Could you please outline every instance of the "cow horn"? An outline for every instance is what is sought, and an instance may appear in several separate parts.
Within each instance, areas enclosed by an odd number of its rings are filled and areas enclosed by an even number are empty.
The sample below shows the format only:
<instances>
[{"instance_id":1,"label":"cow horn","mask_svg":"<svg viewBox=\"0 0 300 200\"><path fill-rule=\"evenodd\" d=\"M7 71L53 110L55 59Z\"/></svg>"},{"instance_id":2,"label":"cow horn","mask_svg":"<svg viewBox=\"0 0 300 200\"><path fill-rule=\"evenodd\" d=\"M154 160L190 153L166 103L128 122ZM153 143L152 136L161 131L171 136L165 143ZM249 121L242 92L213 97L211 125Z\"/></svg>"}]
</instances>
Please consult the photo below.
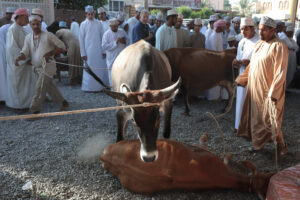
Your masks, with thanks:
<instances>
[{"instance_id":1,"label":"cow horn","mask_svg":"<svg viewBox=\"0 0 300 200\"><path fill-rule=\"evenodd\" d=\"M127 98L127 97L124 93L111 91L107 89L104 88L103 91L109 96L115 99L120 100L125 102Z\"/></svg>"},{"instance_id":2,"label":"cow horn","mask_svg":"<svg viewBox=\"0 0 300 200\"><path fill-rule=\"evenodd\" d=\"M180 76L179 79L178 78L177 82L170 86L166 88L160 90L161 93L163 94L164 98L170 98L168 97L173 96L174 91L177 95L178 90L176 90L180 87L182 79L181 78Z\"/></svg>"}]
</instances>

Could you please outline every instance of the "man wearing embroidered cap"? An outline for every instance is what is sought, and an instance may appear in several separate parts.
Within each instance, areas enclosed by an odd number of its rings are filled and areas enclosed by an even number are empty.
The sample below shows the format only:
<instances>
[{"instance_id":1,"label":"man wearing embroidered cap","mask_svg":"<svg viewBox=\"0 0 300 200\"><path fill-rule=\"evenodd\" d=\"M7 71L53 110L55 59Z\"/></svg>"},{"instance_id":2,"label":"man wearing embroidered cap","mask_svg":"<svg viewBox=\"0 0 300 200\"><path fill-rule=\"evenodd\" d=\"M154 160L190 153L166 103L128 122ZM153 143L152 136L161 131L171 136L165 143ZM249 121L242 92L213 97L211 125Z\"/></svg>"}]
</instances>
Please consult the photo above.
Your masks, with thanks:
<instances>
[{"instance_id":1,"label":"man wearing embroidered cap","mask_svg":"<svg viewBox=\"0 0 300 200\"><path fill-rule=\"evenodd\" d=\"M137 6L136 8L136 12L135 16L134 16L130 18L129 18L127 22L129 27L128 34L130 40L130 44L134 43L133 42L133 37L132 32L134 27L139 21L141 12L143 9L143 7L141 6Z\"/></svg>"},{"instance_id":2,"label":"man wearing embroidered cap","mask_svg":"<svg viewBox=\"0 0 300 200\"><path fill-rule=\"evenodd\" d=\"M79 41L75 34L70 30L66 28L66 22L60 20L59 24L60 30L56 31L56 35L65 45L67 49L67 60L68 64L73 65L82 65L80 53L80 48ZM71 85L80 84L82 83L82 75L83 71L82 68L70 66L68 66L68 74L69 80ZM58 60L59 62L59 58L57 58Z\"/></svg>"},{"instance_id":3,"label":"man wearing embroidered cap","mask_svg":"<svg viewBox=\"0 0 300 200\"><path fill-rule=\"evenodd\" d=\"M26 31L22 28L28 24L28 13L26 8L20 8L15 11L14 15L14 19L15 23L8 28L7 37L6 47L7 65L7 92L6 105L11 108L18 109L25 109L29 108L32 98L34 94L34 89L36 81L36 77L31 67L27 63L28 59L25 63L20 63L21 67L17 67L15 64L15 59L20 53L23 47L26 35Z\"/></svg>"},{"instance_id":4,"label":"man wearing embroidered cap","mask_svg":"<svg viewBox=\"0 0 300 200\"><path fill-rule=\"evenodd\" d=\"M106 12L104 8L102 7L101 7L97 9L98 13L98 15L99 19L103 26L104 32L105 33L108 29L109 31L110 26L109 24L109 20L107 18Z\"/></svg>"},{"instance_id":5,"label":"man wearing embroidered cap","mask_svg":"<svg viewBox=\"0 0 300 200\"><path fill-rule=\"evenodd\" d=\"M149 19L149 26L150 30L154 33L156 28L155 21L156 19L154 15L150 14Z\"/></svg>"},{"instance_id":6,"label":"man wearing embroidered cap","mask_svg":"<svg viewBox=\"0 0 300 200\"><path fill-rule=\"evenodd\" d=\"M189 34L188 30L182 27L183 20L183 16L180 12L178 15L177 22L174 27L176 31L177 39L177 48L188 47L189 45Z\"/></svg>"},{"instance_id":7,"label":"man wearing embroidered cap","mask_svg":"<svg viewBox=\"0 0 300 200\"><path fill-rule=\"evenodd\" d=\"M41 17L38 15L30 15L29 20L33 32L27 35L21 52L20 53L19 57L16 57L15 64L17 67L20 60L30 59L35 71L38 75L38 79L35 86L35 92L32 101L30 105L30 113L35 114L40 113L42 105L46 97L47 92L56 103L61 104L59 112L67 108L69 104L63 97L55 84L53 80L53 75L55 75L56 69L55 63L51 62L55 54L65 50L65 46L63 42L58 39L53 33L45 32L41 30ZM20 69L25 66L19 66Z\"/></svg>"},{"instance_id":8,"label":"man wearing embroidered cap","mask_svg":"<svg viewBox=\"0 0 300 200\"><path fill-rule=\"evenodd\" d=\"M8 7L7 6L5 15L4 17L0 19L0 27L6 24L9 24L11 21L12 16L15 10L15 8L13 7Z\"/></svg>"},{"instance_id":9,"label":"man wearing embroidered cap","mask_svg":"<svg viewBox=\"0 0 300 200\"><path fill-rule=\"evenodd\" d=\"M242 74L247 66L249 65L253 50L256 43L259 39L259 35L255 32L255 26L254 21L250 18L242 18L241 21L241 32L243 36L243 39L239 42L238 47L237 55L235 60L233 62L234 66L238 68L239 70L239 74ZM246 93L246 88L237 86L236 105L235 126L235 130L237 130L239 126L243 104Z\"/></svg>"},{"instance_id":10,"label":"man wearing embroidered cap","mask_svg":"<svg viewBox=\"0 0 300 200\"><path fill-rule=\"evenodd\" d=\"M119 12L117 16L117 19L119 23L119 28L124 30L126 32L127 36L127 38L129 38L128 33L129 27L127 22L125 22L125 13L121 12Z\"/></svg>"},{"instance_id":11,"label":"man wearing embroidered cap","mask_svg":"<svg viewBox=\"0 0 300 200\"><path fill-rule=\"evenodd\" d=\"M117 57L125 47L129 44L129 40L125 31L121 29L118 29L118 20L115 18L113 18L109 20L110 24L110 29L107 31L105 33L102 40L102 47L107 53L107 57L106 59L108 68L111 69L114 62ZM111 85L111 71L109 71L109 85Z\"/></svg>"},{"instance_id":12,"label":"man wearing embroidered cap","mask_svg":"<svg viewBox=\"0 0 300 200\"><path fill-rule=\"evenodd\" d=\"M237 44L236 37L233 35L229 35L227 39L228 44L227 49L236 49Z\"/></svg>"},{"instance_id":13,"label":"man wearing embroidered cap","mask_svg":"<svg viewBox=\"0 0 300 200\"><path fill-rule=\"evenodd\" d=\"M217 21L216 21L213 26L214 28L213 32L206 38L206 49L217 51L223 51L223 32L225 29L226 25L226 21L225 21L221 19ZM226 93L225 91L223 96L222 93L221 88L219 85L208 90L206 96L208 100L217 100L220 98L227 99L228 97L227 91Z\"/></svg>"},{"instance_id":14,"label":"man wearing embroidered cap","mask_svg":"<svg viewBox=\"0 0 300 200\"><path fill-rule=\"evenodd\" d=\"M219 19L218 15L214 14L215 15L210 15L209 22L209 27L206 32L205 34L206 40L207 43L207 38L213 33L214 27L214 23Z\"/></svg>"},{"instance_id":15,"label":"man wearing embroidered cap","mask_svg":"<svg viewBox=\"0 0 300 200\"><path fill-rule=\"evenodd\" d=\"M33 15L40 16L42 20L41 27L43 31L47 32L47 25L43 20L43 12L42 10L38 8L33 8L35 9L32 9L31 15ZM30 33L32 32L32 30L29 24L28 24L25 29L26 29L27 32Z\"/></svg>"},{"instance_id":16,"label":"man wearing embroidered cap","mask_svg":"<svg viewBox=\"0 0 300 200\"><path fill-rule=\"evenodd\" d=\"M236 35L240 34L241 32L240 28L241 18L237 16L232 19L233 27L234 32L235 30Z\"/></svg>"},{"instance_id":17,"label":"man wearing embroidered cap","mask_svg":"<svg viewBox=\"0 0 300 200\"><path fill-rule=\"evenodd\" d=\"M275 116L277 125L275 135L280 155L287 153L287 148L284 142L281 127L285 97L285 92L286 76L288 60L288 49L284 43L275 34L276 22L272 19L266 16L263 16L260 22L259 29L260 39L256 44L249 64L243 73L237 77L236 82L239 85L245 87L247 84L247 89L242 111L241 119L238 130L238 136L244 137L251 140L255 150L259 150L267 143L272 141L272 130L269 113L275 107L276 111L273 112Z\"/></svg>"},{"instance_id":18,"label":"man wearing embroidered cap","mask_svg":"<svg viewBox=\"0 0 300 200\"><path fill-rule=\"evenodd\" d=\"M202 25L202 20L200 18L196 18L194 21L194 32L191 34L190 39L190 46L194 48L198 48L205 49L205 36L200 32Z\"/></svg>"},{"instance_id":19,"label":"man wearing embroidered cap","mask_svg":"<svg viewBox=\"0 0 300 200\"><path fill-rule=\"evenodd\" d=\"M156 25L155 23L156 27L155 33L159 27L163 24L163 14L159 12L158 14L157 12L156 19Z\"/></svg>"},{"instance_id":20,"label":"man wearing embroidered cap","mask_svg":"<svg viewBox=\"0 0 300 200\"><path fill-rule=\"evenodd\" d=\"M104 33L103 26L99 21L95 19L95 15L94 8L89 5L85 7L86 19L80 25L80 35L79 33L80 50L82 59L87 62L88 65L99 78L107 84L109 80L108 78L108 74L107 70L97 70L96 68L107 68L106 62L105 55L104 57L105 52L102 48L102 37ZM103 88L103 86L99 84L96 80L85 71L83 71L82 90L88 92L100 92Z\"/></svg>"},{"instance_id":21,"label":"man wearing embroidered cap","mask_svg":"<svg viewBox=\"0 0 300 200\"><path fill-rule=\"evenodd\" d=\"M176 10L168 10L167 15L166 23L161 26L157 31L156 34L156 38L155 47L159 50L164 51L170 48L177 48L177 38L175 29L173 27L177 22L177 18L178 14Z\"/></svg>"},{"instance_id":22,"label":"man wearing embroidered cap","mask_svg":"<svg viewBox=\"0 0 300 200\"><path fill-rule=\"evenodd\" d=\"M224 19L225 22L226 20L226 27L223 33L223 48L226 49L227 49L228 43L229 41L227 40L229 36L229 35L233 35L235 36L236 34L232 27L231 26L231 18L229 16L225 16Z\"/></svg>"}]
</instances>

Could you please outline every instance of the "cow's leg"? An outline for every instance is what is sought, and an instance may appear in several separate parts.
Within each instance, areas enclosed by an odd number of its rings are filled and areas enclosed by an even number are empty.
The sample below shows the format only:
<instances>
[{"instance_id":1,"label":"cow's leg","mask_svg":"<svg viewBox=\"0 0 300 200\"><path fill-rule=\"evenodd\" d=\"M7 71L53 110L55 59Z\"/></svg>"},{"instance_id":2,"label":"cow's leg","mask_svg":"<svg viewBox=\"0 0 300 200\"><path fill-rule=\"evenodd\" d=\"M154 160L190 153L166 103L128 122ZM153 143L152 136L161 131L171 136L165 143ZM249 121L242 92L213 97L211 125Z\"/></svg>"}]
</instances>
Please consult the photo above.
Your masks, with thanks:
<instances>
[{"instance_id":1,"label":"cow's leg","mask_svg":"<svg viewBox=\"0 0 300 200\"><path fill-rule=\"evenodd\" d=\"M183 85L182 90L184 96L185 104L185 111L186 112L182 113L188 116L190 115L189 112L190 112L190 108L189 97L188 87L184 86Z\"/></svg>"},{"instance_id":2,"label":"cow's leg","mask_svg":"<svg viewBox=\"0 0 300 200\"><path fill-rule=\"evenodd\" d=\"M229 112L232 106L234 99L235 91L235 87L234 87L232 82L230 81L224 80L220 82L219 85L223 87L227 90L229 97L229 99L227 105L225 107L223 112L225 113Z\"/></svg>"},{"instance_id":3,"label":"cow's leg","mask_svg":"<svg viewBox=\"0 0 300 200\"><path fill-rule=\"evenodd\" d=\"M124 137L126 132L126 126L129 116L129 114L125 111L123 109L119 109L121 110L118 110L116 114L117 118L118 128L117 138L116 142L118 142L122 140L123 140Z\"/></svg>"},{"instance_id":4,"label":"cow's leg","mask_svg":"<svg viewBox=\"0 0 300 200\"><path fill-rule=\"evenodd\" d=\"M168 100L170 101L166 101L163 106L163 111L162 109L164 116L164 127L163 134L164 138L170 138L171 128L171 118L173 106L173 104L172 100Z\"/></svg>"}]
</instances>

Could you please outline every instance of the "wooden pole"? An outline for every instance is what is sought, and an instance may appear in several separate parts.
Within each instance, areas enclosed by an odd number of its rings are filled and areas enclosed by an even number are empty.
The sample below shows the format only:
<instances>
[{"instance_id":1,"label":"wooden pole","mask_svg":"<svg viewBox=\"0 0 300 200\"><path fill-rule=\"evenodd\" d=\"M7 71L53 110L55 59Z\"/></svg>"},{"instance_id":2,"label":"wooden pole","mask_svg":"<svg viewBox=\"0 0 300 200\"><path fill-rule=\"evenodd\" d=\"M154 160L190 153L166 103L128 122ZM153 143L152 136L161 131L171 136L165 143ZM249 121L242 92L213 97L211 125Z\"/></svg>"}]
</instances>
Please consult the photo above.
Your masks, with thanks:
<instances>
[{"instance_id":1,"label":"wooden pole","mask_svg":"<svg viewBox=\"0 0 300 200\"><path fill-rule=\"evenodd\" d=\"M291 22L294 29L295 27L295 22L297 15L298 1L299 0L292 0L291 9Z\"/></svg>"}]
</instances>

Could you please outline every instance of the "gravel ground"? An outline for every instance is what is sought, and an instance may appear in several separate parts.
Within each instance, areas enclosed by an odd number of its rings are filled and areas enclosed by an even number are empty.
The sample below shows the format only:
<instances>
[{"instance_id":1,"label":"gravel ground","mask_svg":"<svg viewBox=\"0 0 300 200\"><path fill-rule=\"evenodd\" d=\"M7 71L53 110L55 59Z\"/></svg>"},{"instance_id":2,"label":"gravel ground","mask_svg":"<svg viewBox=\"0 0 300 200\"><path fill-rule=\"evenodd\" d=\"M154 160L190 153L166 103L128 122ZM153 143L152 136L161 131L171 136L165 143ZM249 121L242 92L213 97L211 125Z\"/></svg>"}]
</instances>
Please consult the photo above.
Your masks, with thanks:
<instances>
[{"instance_id":1,"label":"gravel ground","mask_svg":"<svg viewBox=\"0 0 300 200\"><path fill-rule=\"evenodd\" d=\"M114 111L108 111L57 117L44 118L33 121L24 120L0 121L0 199L152 199L203 199L207 200L228 199L238 200L243 199L258 199L256 195L229 190L217 190L194 193L182 191L172 191L149 195L136 195L123 188L118 180L110 174L102 169L98 159L104 147L116 139L116 120ZM179 98L173 110L171 139L190 144L197 145L202 134L207 133L211 136L207 144L210 150L218 155L222 154L222 140L214 122L204 114L208 111L218 115L226 102L198 100L192 102L192 112L190 117L182 115L184 110L183 99ZM236 137L232 130L234 123L234 109L219 121L224 132L227 150L233 154L233 163L246 159L254 163L259 170L266 172L275 171L273 147L270 143L260 152L252 152L247 149L252 145L244 139ZM288 93L286 99L283 126L282 130L290 151L279 163L279 168L283 169L294 165L300 161L300 93ZM69 86L65 76L61 83L57 83L64 96L70 103L70 110L114 106L116 101L102 93L85 93L81 91L79 86ZM55 112L60 107L48 101L43 107L43 112ZM0 116L16 115L13 111L4 106L0 106ZM135 139L136 135L134 127L130 125L127 130L127 139ZM22 186L31 180L33 188L26 191L22 191ZM247 173L238 165L234 165L237 170ZM161 131L159 137L162 138Z\"/></svg>"}]
</instances>

